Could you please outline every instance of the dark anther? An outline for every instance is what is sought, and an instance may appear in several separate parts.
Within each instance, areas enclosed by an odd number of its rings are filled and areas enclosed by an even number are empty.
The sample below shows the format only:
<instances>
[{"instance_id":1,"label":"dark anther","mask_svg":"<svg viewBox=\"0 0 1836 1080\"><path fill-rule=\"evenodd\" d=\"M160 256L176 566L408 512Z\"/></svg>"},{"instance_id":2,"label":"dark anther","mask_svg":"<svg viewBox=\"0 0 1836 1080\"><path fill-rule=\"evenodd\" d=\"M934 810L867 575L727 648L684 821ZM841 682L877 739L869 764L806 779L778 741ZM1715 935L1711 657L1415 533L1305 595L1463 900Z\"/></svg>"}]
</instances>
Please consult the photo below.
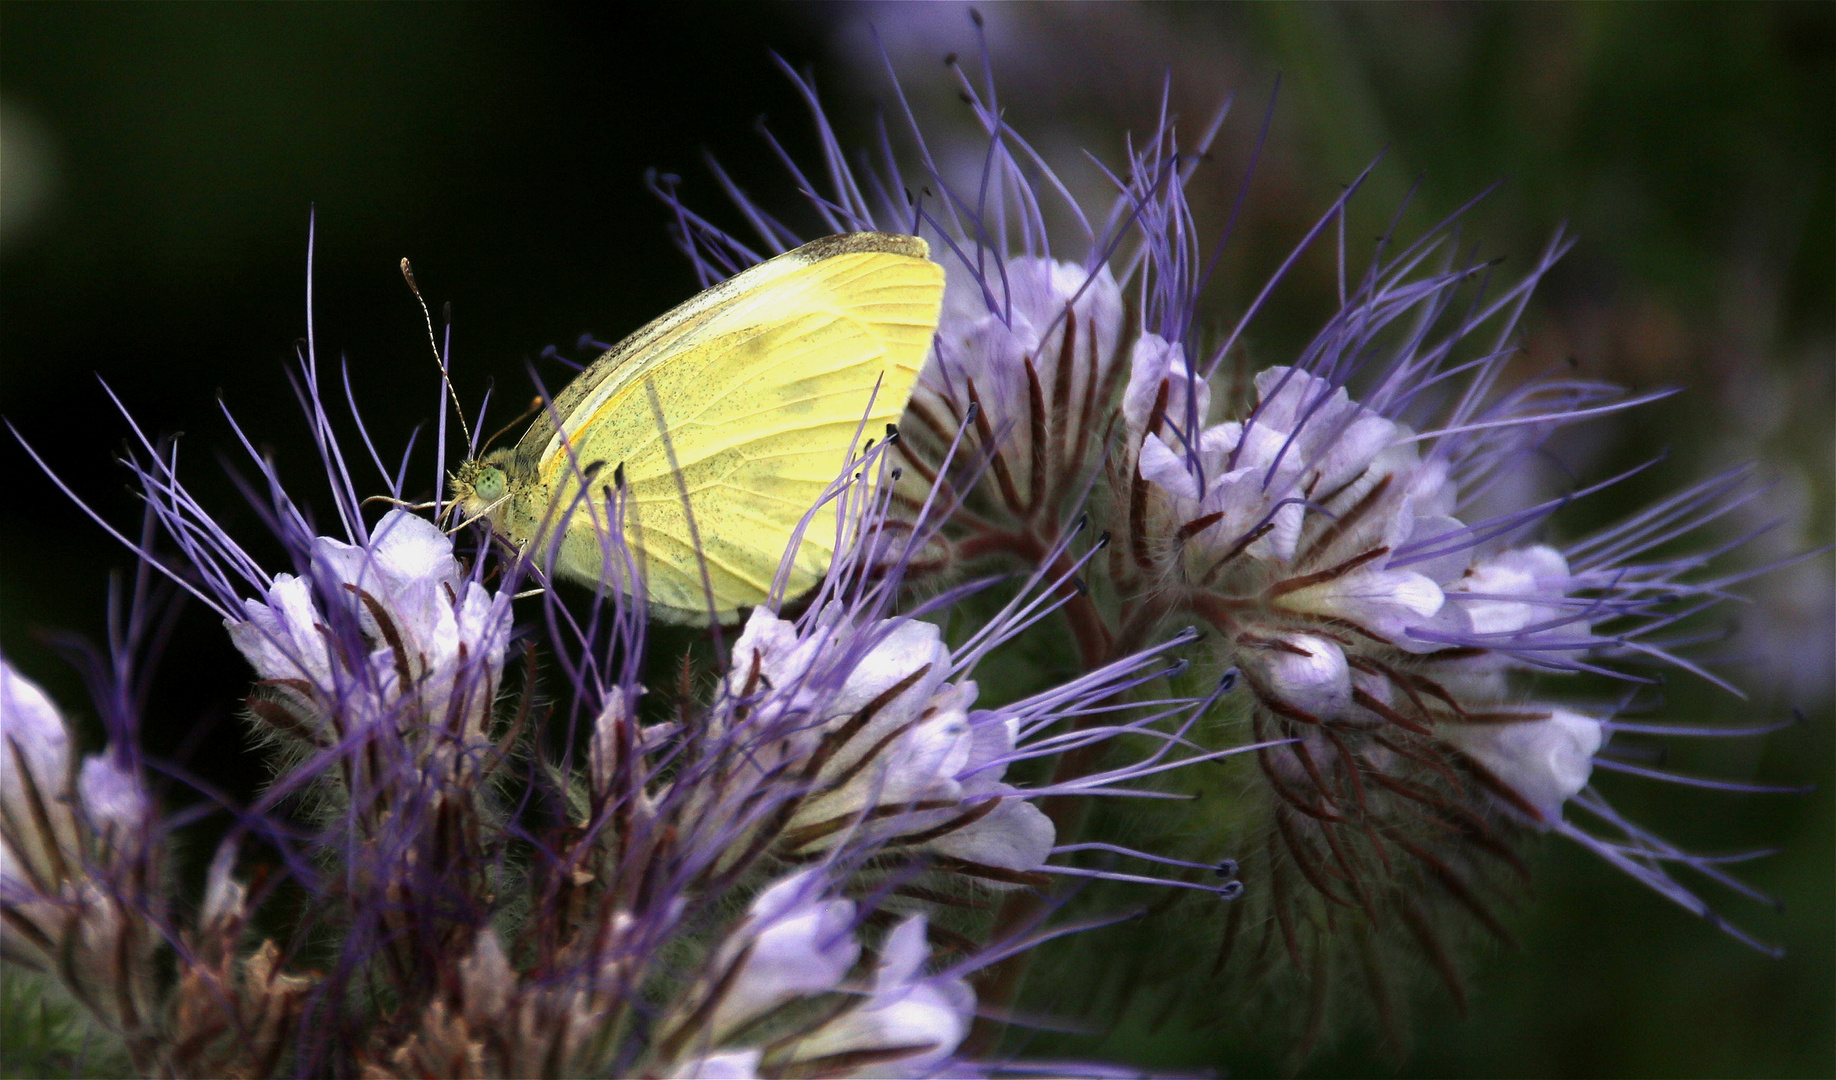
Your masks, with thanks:
<instances>
[{"instance_id":1,"label":"dark anther","mask_svg":"<svg viewBox=\"0 0 1836 1080\"><path fill-rule=\"evenodd\" d=\"M1219 688L1221 692L1228 692L1232 690L1238 681L1240 674L1238 668L1232 667L1225 672L1220 680Z\"/></svg>"},{"instance_id":2,"label":"dark anther","mask_svg":"<svg viewBox=\"0 0 1836 1080\"><path fill-rule=\"evenodd\" d=\"M972 401L965 411L965 423L972 423L979 414L980 408L979 402Z\"/></svg>"},{"instance_id":3,"label":"dark anther","mask_svg":"<svg viewBox=\"0 0 1836 1080\"><path fill-rule=\"evenodd\" d=\"M982 28L984 24L983 17L977 8L969 8L969 15L974 25L978 28Z\"/></svg>"},{"instance_id":4,"label":"dark anther","mask_svg":"<svg viewBox=\"0 0 1836 1080\"><path fill-rule=\"evenodd\" d=\"M946 67L953 66L958 62L958 55L954 52L950 52L945 55L943 62Z\"/></svg>"},{"instance_id":5,"label":"dark anther","mask_svg":"<svg viewBox=\"0 0 1836 1080\"><path fill-rule=\"evenodd\" d=\"M1235 878L1239 871L1239 863L1235 860L1228 857L1219 861L1214 868L1214 872L1219 878L1228 879Z\"/></svg>"},{"instance_id":6,"label":"dark anther","mask_svg":"<svg viewBox=\"0 0 1836 1080\"><path fill-rule=\"evenodd\" d=\"M621 490L625 488L624 463L620 462L615 468L613 477L615 486Z\"/></svg>"},{"instance_id":7,"label":"dark anther","mask_svg":"<svg viewBox=\"0 0 1836 1080\"><path fill-rule=\"evenodd\" d=\"M894 442L898 440L899 436L899 431L896 424L888 423L886 426L886 438L888 442Z\"/></svg>"},{"instance_id":8,"label":"dark anther","mask_svg":"<svg viewBox=\"0 0 1836 1080\"><path fill-rule=\"evenodd\" d=\"M1229 901L1236 900L1243 894L1245 887L1242 881L1231 881L1218 888L1217 893L1222 900Z\"/></svg>"},{"instance_id":9,"label":"dark anther","mask_svg":"<svg viewBox=\"0 0 1836 1080\"><path fill-rule=\"evenodd\" d=\"M607 462L601 458L588 463L582 467L582 475L588 480L594 478L605 466Z\"/></svg>"},{"instance_id":10,"label":"dark anther","mask_svg":"<svg viewBox=\"0 0 1836 1080\"><path fill-rule=\"evenodd\" d=\"M895 466L890 471L890 478L896 482L902 478L902 468Z\"/></svg>"},{"instance_id":11,"label":"dark anther","mask_svg":"<svg viewBox=\"0 0 1836 1080\"><path fill-rule=\"evenodd\" d=\"M452 305L449 300L442 305L443 319L444 322L449 323L452 321Z\"/></svg>"},{"instance_id":12,"label":"dark anther","mask_svg":"<svg viewBox=\"0 0 1836 1080\"><path fill-rule=\"evenodd\" d=\"M1105 529L1097 538L1095 542L1095 546L1100 549L1108 546L1112 538L1111 532Z\"/></svg>"}]
</instances>

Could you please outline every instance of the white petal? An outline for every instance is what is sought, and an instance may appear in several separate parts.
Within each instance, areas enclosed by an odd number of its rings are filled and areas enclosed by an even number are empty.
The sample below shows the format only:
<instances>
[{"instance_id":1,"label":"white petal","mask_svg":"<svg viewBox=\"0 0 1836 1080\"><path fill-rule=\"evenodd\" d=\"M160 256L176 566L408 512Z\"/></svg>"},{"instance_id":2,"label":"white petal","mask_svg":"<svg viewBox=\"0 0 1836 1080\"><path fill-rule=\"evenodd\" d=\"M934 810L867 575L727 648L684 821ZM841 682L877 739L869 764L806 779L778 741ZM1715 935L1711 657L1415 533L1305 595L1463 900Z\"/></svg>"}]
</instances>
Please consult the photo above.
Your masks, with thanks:
<instances>
[{"instance_id":1,"label":"white petal","mask_svg":"<svg viewBox=\"0 0 1836 1080\"><path fill-rule=\"evenodd\" d=\"M932 716L914 727L893 746L888 754L888 769L894 777L882 802L900 802L921 796L940 782L953 782L967 765L972 745L972 733L966 715L956 710L949 710Z\"/></svg>"},{"instance_id":2,"label":"white petal","mask_svg":"<svg viewBox=\"0 0 1836 1080\"><path fill-rule=\"evenodd\" d=\"M1201 498L1198 479L1189 468L1185 457L1171 449L1159 436L1150 434L1145 437L1139 455L1139 469L1141 477L1161 487L1174 496L1195 501Z\"/></svg>"},{"instance_id":3,"label":"white petal","mask_svg":"<svg viewBox=\"0 0 1836 1080\"><path fill-rule=\"evenodd\" d=\"M1025 363L1030 360L1047 402L1064 398L1076 414L1093 384L1103 385L1105 372L1113 365L1122 319L1121 289L1106 266L1092 273L1079 264L1022 256L987 268L979 276L956 260L947 260L945 293L932 362L926 365L914 398L937 409L945 400L960 409L971 379L986 416L997 430L1004 430L1007 448L1025 460L1032 427L1025 420L1031 405ZM1067 326L1076 326L1070 385L1062 390L1057 385ZM1094 379L1090 370L1093 357L1098 373ZM1075 314L1067 320L1068 304Z\"/></svg>"},{"instance_id":4,"label":"white petal","mask_svg":"<svg viewBox=\"0 0 1836 1080\"><path fill-rule=\"evenodd\" d=\"M862 1076L925 1076L953 1052L967 1034L975 1006L974 993L960 978L924 978L921 971L929 953L922 915L901 922L887 937L871 997L789 1048L792 1059L801 1060L848 1052L923 1046L925 1050L875 1067Z\"/></svg>"},{"instance_id":5,"label":"white petal","mask_svg":"<svg viewBox=\"0 0 1836 1080\"><path fill-rule=\"evenodd\" d=\"M1254 379L1259 401L1256 424L1268 426L1285 433L1292 432L1297 421L1303 413L1311 410L1311 417L1322 416L1335 406L1343 408L1349 397L1343 388L1329 389L1325 381L1306 372L1287 366L1272 366L1257 373Z\"/></svg>"},{"instance_id":6,"label":"white petal","mask_svg":"<svg viewBox=\"0 0 1836 1080\"><path fill-rule=\"evenodd\" d=\"M1123 397L1123 411L1131 430L1139 437L1144 431L1164 381L1167 388L1166 416L1183 429L1189 415L1195 415L1202 426L1209 417L1210 391L1206 380L1194 378L1184 362L1182 346L1150 333L1137 338L1130 356L1130 377Z\"/></svg>"},{"instance_id":7,"label":"white petal","mask_svg":"<svg viewBox=\"0 0 1836 1080\"><path fill-rule=\"evenodd\" d=\"M1436 726L1438 735L1477 761L1541 812L1546 821L1560 820L1562 804L1585 787L1591 774L1592 758L1604 741L1605 729L1600 720L1557 708L1545 719L1513 723L1460 724L1447 723Z\"/></svg>"},{"instance_id":8,"label":"white petal","mask_svg":"<svg viewBox=\"0 0 1836 1080\"><path fill-rule=\"evenodd\" d=\"M1408 636L1408 629L1424 625L1441 609L1446 597L1435 581L1410 570L1355 572L1282 595L1275 602L1291 610L1347 619L1409 651L1425 651L1441 647L1437 644L1425 644Z\"/></svg>"},{"instance_id":9,"label":"white petal","mask_svg":"<svg viewBox=\"0 0 1836 1080\"><path fill-rule=\"evenodd\" d=\"M16 793L21 797L23 784L14 750L24 756L24 764L34 782L46 797L53 797L67 790L70 772L69 736L61 714L45 692L35 683L21 675L7 660L0 656L0 727L4 732L4 771L0 773L0 792L4 792L10 809Z\"/></svg>"},{"instance_id":10,"label":"white petal","mask_svg":"<svg viewBox=\"0 0 1836 1080\"><path fill-rule=\"evenodd\" d=\"M1055 842L1055 828L1049 817L1030 803L1020 799L1003 799L999 806L984 817L970 825L936 839L926 847L940 854L992 866L1024 872L1032 871L1044 864ZM991 887L1004 888L1008 886L990 882Z\"/></svg>"},{"instance_id":11,"label":"white petal","mask_svg":"<svg viewBox=\"0 0 1836 1080\"><path fill-rule=\"evenodd\" d=\"M1433 557L1411 562L1407 568L1436 582L1450 582L1459 579L1470 567L1474 554L1466 539L1470 534L1461 520L1445 515L1414 516L1407 537L1392 545L1394 549L1419 543L1428 545L1427 551L1444 551Z\"/></svg>"},{"instance_id":12,"label":"white petal","mask_svg":"<svg viewBox=\"0 0 1836 1080\"><path fill-rule=\"evenodd\" d=\"M892 627L856 665L833 702L833 709L840 714L853 714L921 669L929 669L910 686L879 709L872 726L883 727L896 716L901 723L915 714L942 683L949 666L949 652L942 642L940 629L934 624L909 618Z\"/></svg>"},{"instance_id":13,"label":"white petal","mask_svg":"<svg viewBox=\"0 0 1836 1080\"><path fill-rule=\"evenodd\" d=\"M721 1052L694 1059L685 1063L672 1074L672 1080L757 1080L759 1063L762 1053L760 1049L753 1048Z\"/></svg>"},{"instance_id":14,"label":"white petal","mask_svg":"<svg viewBox=\"0 0 1836 1080\"><path fill-rule=\"evenodd\" d=\"M77 785L81 803L91 826L104 835L114 837L118 843L141 832L149 823L152 804L137 775L116 762L113 754L106 753L88 757L82 766Z\"/></svg>"},{"instance_id":15,"label":"white petal","mask_svg":"<svg viewBox=\"0 0 1836 1080\"><path fill-rule=\"evenodd\" d=\"M42 878L49 878L56 864L52 851L63 851L68 859L76 851L77 830L69 799L71 779L69 736L60 712L41 688L21 675L0 656L0 775L0 806L5 810L6 820L24 825L24 834L0 833L0 885L10 890L24 886L27 867ZM37 815L28 801L25 777L28 773L50 824L50 835L39 832Z\"/></svg>"},{"instance_id":16,"label":"white petal","mask_svg":"<svg viewBox=\"0 0 1836 1080\"><path fill-rule=\"evenodd\" d=\"M1253 477L1258 490L1280 491L1286 482L1301 474L1304 462L1300 450L1291 444L1289 433L1259 420L1246 426L1233 423L1221 426L1229 430L1231 437L1231 450L1236 468ZM1273 476L1268 475L1272 465L1275 471Z\"/></svg>"},{"instance_id":17,"label":"white petal","mask_svg":"<svg viewBox=\"0 0 1836 1080\"><path fill-rule=\"evenodd\" d=\"M753 609L743 630L731 653L733 667L728 676L728 693L739 694L746 691L755 669L771 686L784 686L794 681L802 673L786 671L786 663L799 641L794 623L778 618L768 607L760 606ZM754 685L751 692L755 693L765 688L761 685Z\"/></svg>"},{"instance_id":18,"label":"white petal","mask_svg":"<svg viewBox=\"0 0 1836 1080\"><path fill-rule=\"evenodd\" d=\"M1503 551L1476 562L1452 588L1457 592L1488 594L1492 596L1465 601L1458 605L1464 609L1476 634L1511 635L1532 625L1561 620L1568 610L1559 603L1538 603L1541 598L1560 601L1571 581L1565 559L1552 548L1543 545Z\"/></svg>"},{"instance_id":19,"label":"white petal","mask_svg":"<svg viewBox=\"0 0 1836 1080\"><path fill-rule=\"evenodd\" d=\"M1309 472L1318 472L1321 478L1317 486L1320 491L1334 490L1365 472L1378 455L1398 437L1398 427L1393 422L1371 413L1364 413L1354 420L1309 461ZM1329 434L1322 427L1321 434Z\"/></svg>"},{"instance_id":20,"label":"white petal","mask_svg":"<svg viewBox=\"0 0 1836 1080\"><path fill-rule=\"evenodd\" d=\"M372 530L370 547L378 561L393 574L405 580L431 579L448 582L458 576L451 539L432 521L396 508L383 516Z\"/></svg>"},{"instance_id":21,"label":"white petal","mask_svg":"<svg viewBox=\"0 0 1836 1080\"><path fill-rule=\"evenodd\" d=\"M331 687L330 657L324 637L316 626L320 620L309 581L289 574L278 574L270 587L265 601L244 600L247 621L226 624L233 642L262 677L272 679L303 679L322 689Z\"/></svg>"},{"instance_id":22,"label":"white petal","mask_svg":"<svg viewBox=\"0 0 1836 1080\"><path fill-rule=\"evenodd\" d=\"M783 879L761 892L750 907L750 917L737 936L723 947L719 964L724 965L743 953L745 958L709 1022L715 1039L795 997L826 992L837 987L859 957L859 946L852 933L855 905L847 900L822 898L824 879L815 871L805 871Z\"/></svg>"},{"instance_id":23,"label":"white petal","mask_svg":"<svg viewBox=\"0 0 1836 1080\"><path fill-rule=\"evenodd\" d=\"M926 919L921 915L914 915L900 922L888 935L883 945L875 981L875 995L896 993L922 976L922 969L929 956L929 948L926 933Z\"/></svg>"}]
</instances>

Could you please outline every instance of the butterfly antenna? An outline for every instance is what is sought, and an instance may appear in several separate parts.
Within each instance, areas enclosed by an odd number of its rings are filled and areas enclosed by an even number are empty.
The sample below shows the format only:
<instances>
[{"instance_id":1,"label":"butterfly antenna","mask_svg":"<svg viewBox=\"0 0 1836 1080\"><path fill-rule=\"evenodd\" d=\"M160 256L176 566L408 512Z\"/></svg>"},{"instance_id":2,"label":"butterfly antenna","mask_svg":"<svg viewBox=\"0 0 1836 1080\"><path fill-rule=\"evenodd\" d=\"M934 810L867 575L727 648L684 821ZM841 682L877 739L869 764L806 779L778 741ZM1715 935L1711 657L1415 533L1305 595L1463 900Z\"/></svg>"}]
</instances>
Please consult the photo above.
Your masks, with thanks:
<instances>
[{"instance_id":1,"label":"butterfly antenna","mask_svg":"<svg viewBox=\"0 0 1836 1080\"><path fill-rule=\"evenodd\" d=\"M477 449L476 456L482 457L491 444L514 427L536 415L546 404L545 398L541 396L533 398L530 407L524 412L488 437Z\"/></svg>"},{"instance_id":2,"label":"butterfly antenna","mask_svg":"<svg viewBox=\"0 0 1836 1080\"><path fill-rule=\"evenodd\" d=\"M464 410L460 403L456 390L450 380L446 360L441 355L432 324L430 311L418 287L408 257L403 257L400 263L401 271L406 282L413 293L422 310L430 344L444 383L452 400L468 448L473 445L472 437L464 418Z\"/></svg>"}]
</instances>

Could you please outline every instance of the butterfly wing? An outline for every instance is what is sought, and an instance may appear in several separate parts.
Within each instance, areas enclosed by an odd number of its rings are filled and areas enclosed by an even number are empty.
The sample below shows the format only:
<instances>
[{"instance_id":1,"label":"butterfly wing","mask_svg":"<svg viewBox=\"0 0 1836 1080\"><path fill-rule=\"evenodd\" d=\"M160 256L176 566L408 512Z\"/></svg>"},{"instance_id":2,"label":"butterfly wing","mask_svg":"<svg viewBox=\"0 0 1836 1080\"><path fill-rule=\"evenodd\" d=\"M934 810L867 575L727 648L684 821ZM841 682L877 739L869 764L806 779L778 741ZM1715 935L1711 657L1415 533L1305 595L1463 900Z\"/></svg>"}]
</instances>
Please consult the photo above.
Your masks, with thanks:
<instances>
[{"instance_id":1,"label":"butterfly wing","mask_svg":"<svg viewBox=\"0 0 1836 1080\"><path fill-rule=\"evenodd\" d=\"M649 600L658 615L704 623L710 609L722 620L765 599L795 530L862 441L880 436L901 414L929 350L941 303L944 275L918 238L855 233L813 243L761 264L675 309L612 350L555 401L561 430L531 431L523 442L545 437L538 466L553 506L576 508L565 520L556 569L578 578L598 580L604 563L599 500L580 496L582 475L603 486L620 464L630 497L625 539L644 569ZM832 508L811 520L793 564L787 591L794 596L819 581L834 550L836 522Z\"/></svg>"}]
</instances>

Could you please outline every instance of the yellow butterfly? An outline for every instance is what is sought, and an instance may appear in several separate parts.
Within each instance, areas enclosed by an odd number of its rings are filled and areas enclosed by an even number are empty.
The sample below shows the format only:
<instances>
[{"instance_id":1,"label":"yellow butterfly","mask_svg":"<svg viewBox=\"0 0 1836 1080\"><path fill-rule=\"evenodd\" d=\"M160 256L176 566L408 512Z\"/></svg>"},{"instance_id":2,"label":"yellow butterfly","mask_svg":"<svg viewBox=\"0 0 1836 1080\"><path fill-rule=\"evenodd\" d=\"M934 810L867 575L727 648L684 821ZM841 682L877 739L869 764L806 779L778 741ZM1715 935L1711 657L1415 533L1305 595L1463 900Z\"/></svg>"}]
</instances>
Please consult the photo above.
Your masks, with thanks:
<instances>
[{"instance_id":1,"label":"yellow butterfly","mask_svg":"<svg viewBox=\"0 0 1836 1080\"><path fill-rule=\"evenodd\" d=\"M855 232L821 239L770 259L698 294L608 350L561 392L515 445L463 463L453 478L453 507L467 520L488 519L494 532L556 574L592 584L608 576L602 532L608 525L605 491L622 481L628 494L625 542L640 567L653 614L679 622L727 621L766 599L793 533L857 448L854 439L881 434L903 411L927 354L939 317L945 276L923 240L910 236ZM834 552L836 514L832 504L810 521L794 560L785 595L796 596L819 582Z\"/></svg>"}]
</instances>

